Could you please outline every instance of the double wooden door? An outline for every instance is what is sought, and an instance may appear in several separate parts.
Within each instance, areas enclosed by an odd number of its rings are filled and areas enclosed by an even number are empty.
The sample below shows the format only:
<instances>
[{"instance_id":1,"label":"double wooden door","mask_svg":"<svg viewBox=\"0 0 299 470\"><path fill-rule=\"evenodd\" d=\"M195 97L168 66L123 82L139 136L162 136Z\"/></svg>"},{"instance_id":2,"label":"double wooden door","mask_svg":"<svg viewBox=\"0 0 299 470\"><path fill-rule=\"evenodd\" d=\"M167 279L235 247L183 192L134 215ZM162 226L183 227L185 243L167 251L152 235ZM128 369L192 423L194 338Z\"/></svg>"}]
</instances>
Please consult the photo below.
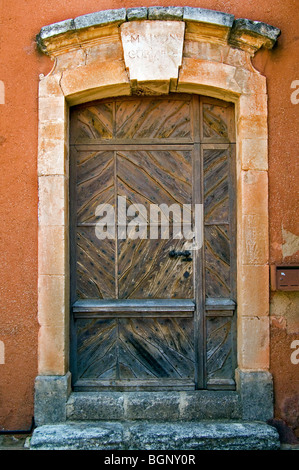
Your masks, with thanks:
<instances>
[{"instance_id":1,"label":"double wooden door","mask_svg":"<svg viewBox=\"0 0 299 470\"><path fill-rule=\"evenodd\" d=\"M203 388L232 388L235 364L235 281L234 132L234 112L232 104L204 97L174 94L166 97L122 97L85 104L71 109L70 144L71 331L73 387L77 390L114 389L118 390L137 389L155 390L168 389L183 390Z\"/></svg>"}]
</instances>

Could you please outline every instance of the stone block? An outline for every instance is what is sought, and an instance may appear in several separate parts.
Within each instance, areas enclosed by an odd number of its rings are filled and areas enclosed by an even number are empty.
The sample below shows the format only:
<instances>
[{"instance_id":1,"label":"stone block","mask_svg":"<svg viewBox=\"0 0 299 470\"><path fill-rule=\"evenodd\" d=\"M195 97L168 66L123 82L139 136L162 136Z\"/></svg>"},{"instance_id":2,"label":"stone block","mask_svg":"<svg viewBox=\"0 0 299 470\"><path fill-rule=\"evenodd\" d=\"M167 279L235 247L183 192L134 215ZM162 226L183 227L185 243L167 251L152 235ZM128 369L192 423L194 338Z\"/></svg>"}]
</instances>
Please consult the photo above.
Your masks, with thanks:
<instances>
[{"instance_id":1,"label":"stone block","mask_svg":"<svg viewBox=\"0 0 299 470\"><path fill-rule=\"evenodd\" d=\"M263 138L254 138L248 139L244 138L239 140L237 144L238 148L238 153L241 159L241 166L243 170L268 170L268 144L267 139Z\"/></svg>"},{"instance_id":2,"label":"stone block","mask_svg":"<svg viewBox=\"0 0 299 470\"><path fill-rule=\"evenodd\" d=\"M42 145L43 140L49 141L50 140L64 141L65 139L65 124L63 121L59 120L57 121L49 120L45 122L41 122L39 128L39 139Z\"/></svg>"},{"instance_id":3,"label":"stone block","mask_svg":"<svg viewBox=\"0 0 299 470\"><path fill-rule=\"evenodd\" d=\"M268 261L269 244L268 237L268 216L258 215L243 215L243 219L242 223L243 228L242 239L242 264L257 265L265 265Z\"/></svg>"},{"instance_id":4,"label":"stone block","mask_svg":"<svg viewBox=\"0 0 299 470\"><path fill-rule=\"evenodd\" d=\"M269 265L260 266L244 265L239 267L238 276L238 299L237 303L238 307L238 315L248 317L253 316L261 317L269 315Z\"/></svg>"},{"instance_id":5,"label":"stone block","mask_svg":"<svg viewBox=\"0 0 299 470\"><path fill-rule=\"evenodd\" d=\"M183 7L171 7L173 6L166 7L158 6L148 7L148 19L151 20L179 20L183 19Z\"/></svg>"},{"instance_id":6,"label":"stone block","mask_svg":"<svg viewBox=\"0 0 299 470\"><path fill-rule=\"evenodd\" d=\"M67 135L66 122L60 120L58 121L48 121L40 122L39 126L38 149L39 154L38 163L38 176L61 175L61 176L68 175L67 154Z\"/></svg>"},{"instance_id":7,"label":"stone block","mask_svg":"<svg viewBox=\"0 0 299 470\"><path fill-rule=\"evenodd\" d=\"M198 93L199 91L197 84L204 88L206 94L209 87L211 87L213 95L213 97L218 90L217 98L221 98L226 97L228 92L235 93L240 93L241 89L235 80L235 75L236 71L235 67L230 66L226 64L191 58L184 58L180 72L178 86L178 90L179 92L182 85L189 84L194 87L194 92Z\"/></svg>"},{"instance_id":8,"label":"stone block","mask_svg":"<svg viewBox=\"0 0 299 470\"><path fill-rule=\"evenodd\" d=\"M238 134L240 139L246 138L247 139L263 139L267 136L268 130L268 126L267 117L263 115L264 116L260 116L256 116L244 117L238 120L237 124Z\"/></svg>"},{"instance_id":9,"label":"stone block","mask_svg":"<svg viewBox=\"0 0 299 470\"><path fill-rule=\"evenodd\" d=\"M64 121L65 117L66 107L65 100L64 96L56 96L55 97L51 96L39 97L39 122L43 123L50 121Z\"/></svg>"},{"instance_id":10,"label":"stone block","mask_svg":"<svg viewBox=\"0 0 299 470\"><path fill-rule=\"evenodd\" d=\"M42 27L39 36L42 39L53 37L71 30L75 29L74 19L68 19L66 20Z\"/></svg>"},{"instance_id":11,"label":"stone block","mask_svg":"<svg viewBox=\"0 0 299 470\"><path fill-rule=\"evenodd\" d=\"M69 353L66 348L65 339L68 335L66 329L63 325L51 325L49 326L41 326L39 332L38 354L39 354L38 370L40 375L61 375L65 374Z\"/></svg>"},{"instance_id":12,"label":"stone block","mask_svg":"<svg viewBox=\"0 0 299 470\"><path fill-rule=\"evenodd\" d=\"M259 423L238 423L230 422L226 423L209 421L211 422L179 423L156 423L150 424L146 423L138 424L134 424L129 427L129 449L158 450L238 450L279 449L279 443L278 434L275 429L265 424Z\"/></svg>"},{"instance_id":13,"label":"stone block","mask_svg":"<svg viewBox=\"0 0 299 470\"><path fill-rule=\"evenodd\" d=\"M63 175L52 175L48 176L39 176L38 180L39 186L39 209L38 213L39 217L39 225L44 226L60 226L65 225L67 213L65 206L67 202L67 184Z\"/></svg>"},{"instance_id":14,"label":"stone block","mask_svg":"<svg viewBox=\"0 0 299 470\"><path fill-rule=\"evenodd\" d=\"M103 26L116 23L120 24L126 21L126 11L125 7L120 9L110 10L105 10L101 11L80 16L74 19L74 25L77 30L89 27L96 26Z\"/></svg>"},{"instance_id":15,"label":"stone block","mask_svg":"<svg viewBox=\"0 0 299 470\"><path fill-rule=\"evenodd\" d=\"M65 164L67 135L66 124L62 121L45 121L39 123L38 146L39 157L38 164L38 172L39 176L56 175L64 175L66 170L68 171Z\"/></svg>"},{"instance_id":16,"label":"stone block","mask_svg":"<svg viewBox=\"0 0 299 470\"><path fill-rule=\"evenodd\" d=\"M180 392L180 419L189 421L216 419L236 419L241 418L241 412L238 393L231 391L213 391L201 390L203 391L191 392Z\"/></svg>"},{"instance_id":17,"label":"stone block","mask_svg":"<svg viewBox=\"0 0 299 470\"><path fill-rule=\"evenodd\" d=\"M127 420L140 420L138 419L147 420L178 420L180 413L180 394L177 392L154 392L133 392L135 393L125 394L125 415Z\"/></svg>"},{"instance_id":18,"label":"stone block","mask_svg":"<svg viewBox=\"0 0 299 470\"><path fill-rule=\"evenodd\" d=\"M47 97L45 98L52 97L59 97L63 96L62 89L61 91L60 84L61 75L60 73L55 74L57 73L46 76L40 79L39 86L39 97Z\"/></svg>"},{"instance_id":19,"label":"stone block","mask_svg":"<svg viewBox=\"0 0 299 470\"><path fill-rule=\"evenodd\" d=\"M38 247L38 269L39 275L59 275L64 276L66 272L66 267L67 261L66 256L67 250L66 245L65 228L62 226L44 226L39 226Z\"/></svg>"},{"instance_id":20,"label":"stone block","mask_svg":"<svg viewBox=\"0 0 299 470\"><path fill-rule=\"evenodd\" d=\"M232 27L234 20L234 15L229 14L217 11L198 8L189 7L185 6L183 16L184 21L192 21L204 23L208 23L227 27Z\"/></svg>"},{"instance_id":21,"label":"stone block","mask_svg":"<svg viewBox=\"0 0 299 470\"><path fill-rule=\"evenodd\" d=\"M34 416L36 425L41 426L45 424L49 424L63 422L66 420L66 402L71 390L71 376L69 372L65 375L59 376L37 376L35 382L35 411Z\"/></svg>"},{"instance_id":22,"label":"stone block","mask_svg":"<svg viewBox=\"0 0 299 470\"><path fill-rule=\"evenodd\" d=\"M124 58L126 66L129 70L130 80L136 80L139 82L155 80L164 80L177 79L179 66L181 66L184 37L184 23L179 21L175 22L171 21L143 21L141 22L127 22L121 26L121 36L124 52Z\"/></svg>"},{"instance_id":23,"label":"stone block","mask_svg":"<svg viewBox=\"0 0 299 470\"><path fill-rule=\"evenodd\" d=\"M63 21L42 27L40 32L36 37L37 44L41 51L46 51L46 47L44 43L45 40L50 39L61 34L74 30L75 30L75 26L74 21L73 19L69 19Z\"/></svg>"},{"instance_id":24,"label":"stone block","mask_svg":"<svg viewBox=\"0 0 299 470\"><path fill-rule=\"evenodd\" d=\"M124 393L116 392L85 393L76 393L71 394L67 403L67 418L72 421L79 420L119 420L124 419Z\"/></svg>"},{"instance_id":25,"label":"stone block","mask_svg":"<svg viewBox=\"0 0 299 470\"><path fill-rule=\"evenodd\" d=\"M31 449L34 450L124 450L123 441L123 436L124 430L122 425L117 423L100 423L95 424L91 423L69 423L67 424L61 424L54 426L42 426L36 429L31 440Z\"/></svg>"},{"instance_id":26,"label":"stone block","mask_svg":"<svg viewBox=\"0 0 299 470\"><path fill-rule=\"evenodd\" d=\"M88 65L92 63L119 60L123 60L123 52L121 42L119 37L117 37L107 43L103 41L100 45L94 45L85 49L85 64Z\"/></svg>"},{"instance_id":27,"label":"stone block","mask_svg":"<svg viewBox=\"0 0 299 470\"><path fill-rule=\"evenodd\" d=\"M38 321L41 326L63 326L65 323L65 309L68 304L67 301L65 277L63 276L54 276L40 275L38 281Z\"/></svg>"},{"instance_id":28,"label":"stone block","mask_svg":"<svg viewBox=\"0 0 299 470\"><path fill-rule=\"evenodd\" d=\"M132 8L128 8L127 11L127 20L129 21L146 20L148 16L148 9L145 7L134 7Z\"/></svg>"},{"instance_id":29,"label":"stone block","mask_svg":"<svg viewBox=\"0 0 299 470\"><path fill-rule=\"evenodd\" d=\"M267 92L266 77L262 75L256 71L249 70L243 67L237 67L236 70L235 77L234 77L242 93L255 96L256 95L266 94Z\"/></svg>"},{"instance_id":30,"label":"stone block","mask_svg":"<svg viewBox=\"0 0 299 470\"><path fill-rule=\"evenodd\" d=\"M210 42L197 41L185 39L184 44L184 50L183 55L184 57L201 59L204 60L208 60L216 62L222 62L225 46L220 44L208 43Z\"/></svg>"},{"instance_id":31,"label":"stone block","mask_svg":"<svg viewBox=\"0 0 299 470\"><path fill-rule=\"evenodd\" d=\"M235 20L231 31L230 40L231 42L235 43L241 40L243 35L246 37L251 36L253 41L254 37L255 38L259 39L264 47L271 49L274 45L278 38L281 33L279 29L273 26L266 24L262 22L249 20L249 19L240 18Z\"/></svg>"},{"instance_id":32,"label":"stone block","mask_svg":"<svg viewBox=\"0 0 299 470\"><path fill-rule=\"evenodd\" d=\"M81 66L85 65L86 58L86 54L84 48L76 49L77 44L73 44L74 49L57 56L56 58L55 71L56 74L61 74L66 70L72 69L76 69Z\"/></svg>"},{"instance_id":33,"label":"stone block","mask_svg":"<svg viewBox=\"0 0 299 470\"><path fill-rule=\"evenodd\" d=\"M265 116L267 116L268 95L262 93L258 93L256 94L252 94L248 95L248 94L243 95L239 98L238 105L238 113L239 117Z\"/></svg>"},{"instance_id":34,"label":"stone block","mask_svg":"<svg viewBox=\"0 0 299 470\"><path fill-rule=\"evenodd\" d=\"M268 173L265 171L247 170L249 171L241 171L239 182L239 193L242 198L238 198L238 202L241 202L242 208L242 213L245 215L253 215L268 216Z\"/></svg>"},{"instance_id":35,"label":"stone block","mask_svg":"<svg viewBox=\"0 0 299 470\"><path fill-rule=\"evenodd\" d=\"M270 354L269 347L269 316L257 317L258 316L246 317L238 317L238 361L239 367L243 369L260 370L265 370L269 368L269 355Z\"/></svg>"},{"instance_id":36,"label":"stone block","mask_svg":"<svg viewBox=\"0 0 299 470\"><path fill-rule=\"evenodd\" d=\"M241 396L243 420L255 420L266 421L273 418L273 379L271 374L266 371L244 371L237 368L236 375L236 381Z\"/></svg>"},{"instance_id":37,"label":"stone block","mask_svg":"<svg viewBox=\"0 0 299 470\"><path fill-rule=\"evenodd\" d=\"M60 139L46 139L41 136L39 138L39 146L38 169L38 176L61 175L63 176L67 174L68 169L67 166L67 162L65 158L66 155L65 142L64 138Z\"/></svg>"},{"instance_id":38,"label":"stone block","mask_svg":"<svg viewBox=\"0 0 299 470\"><path fill-rule=\"evenodd\" d=\"M225 46L227 52L224 55L223 62L229 65L231 65L235 67L241 67L250 71L252 71L252 66L251 59L248 53L242 50L230 47L231 46Z\"/></svg>"},{"instance_id":39,"label":"stone block","mask_svg":"<svg viewBox=\"0 0 299 470\"><path fill-rule=\"evenodd\" d=\"M79 67L74 70L69 70L65 71L61 80L61 86L65 96L80 94L83 90L84 93L89 95L95 89L100 88L104 89L109 86L113 86L115 95L112 96L117 96L117 86L121 87L124 84L129 83L128 76L125 69L125 65L123 61L109 61L105 62L93 62L83 67Z\"/></svg>"}]
</instances>

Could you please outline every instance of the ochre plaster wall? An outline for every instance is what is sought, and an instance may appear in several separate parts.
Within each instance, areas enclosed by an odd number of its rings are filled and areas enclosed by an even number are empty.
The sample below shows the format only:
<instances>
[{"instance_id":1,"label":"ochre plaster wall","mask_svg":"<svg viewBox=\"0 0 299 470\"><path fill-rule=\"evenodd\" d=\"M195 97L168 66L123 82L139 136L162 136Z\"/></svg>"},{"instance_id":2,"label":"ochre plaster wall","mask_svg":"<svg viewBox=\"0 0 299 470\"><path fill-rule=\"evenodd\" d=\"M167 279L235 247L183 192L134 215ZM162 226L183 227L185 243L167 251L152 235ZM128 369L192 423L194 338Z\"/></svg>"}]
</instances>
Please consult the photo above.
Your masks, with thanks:
<instances>
[{"instance_id":1,"label":"ochre plaster wall","mask_svg":"<svg viewBox=\"0 0 299 470\"><path fill-rule=\"evenodd\" d=\"M0 339L5 344L5 364L0 364L0 428L11 429L29 427L33 413L33 393L34 379L37 374L37 202L37 105L39 74L47 74L52 66L51 60L36 51L35 36L42 26L102 9L140 6L140 2L89 0L83 1L30 0L26 2L1 0L0 55L0 77L5 87L5 103L0 105L0 116L1 176L0 193L2 225L1 229L0 294L1 301L0 320ZM297 0L269 0L248 2L211 0L190 1L186 5L217 10L233 14L237 17L263 21L278 27L283 31L277 46L273 51L260 51L254 60L255 67L267 77L269 100L269 151L270 259L271 263L295 262L299 264L298 240L299 236L299 219L298 215L299 199L298 183L299 179L299 142L298 127L299 105L291 104L291 82L299 80L298 33L299 8ZM298 427L298 411L299 366L291 363L291 342L299 337L299 294L271 293L271 371L274 376L276 417L284 418L294 428ZM143 6L162 5L184 5L183 1L162 1L142 1Z\"/></svg>"}]
</instances>

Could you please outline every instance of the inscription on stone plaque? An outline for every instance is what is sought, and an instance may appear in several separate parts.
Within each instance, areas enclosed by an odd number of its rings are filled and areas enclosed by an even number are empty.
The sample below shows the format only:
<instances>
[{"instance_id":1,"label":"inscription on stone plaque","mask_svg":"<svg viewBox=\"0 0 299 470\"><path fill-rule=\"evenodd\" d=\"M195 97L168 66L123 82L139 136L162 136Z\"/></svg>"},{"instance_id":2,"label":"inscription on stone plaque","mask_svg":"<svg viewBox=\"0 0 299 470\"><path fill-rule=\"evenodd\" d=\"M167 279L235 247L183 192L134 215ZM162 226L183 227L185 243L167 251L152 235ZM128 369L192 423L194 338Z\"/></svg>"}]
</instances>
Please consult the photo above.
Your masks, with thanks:
<instances>
[{"instance_id":1,"label":"inscription on stone plaque","mask_svg":"<svg viewBox=\"0 0 299 470\"><path fill-rule=\"evenodd\" d=\"M178 77L178 69L182 62L182 56L184 37L184 30L185 26L184 22L168 21L144 21L140 22L129 22L121 24L121 35L124 53L125 65L129 69L130 79L139 81L162 80L169 80Z\"/></svg>"}]
</instances>

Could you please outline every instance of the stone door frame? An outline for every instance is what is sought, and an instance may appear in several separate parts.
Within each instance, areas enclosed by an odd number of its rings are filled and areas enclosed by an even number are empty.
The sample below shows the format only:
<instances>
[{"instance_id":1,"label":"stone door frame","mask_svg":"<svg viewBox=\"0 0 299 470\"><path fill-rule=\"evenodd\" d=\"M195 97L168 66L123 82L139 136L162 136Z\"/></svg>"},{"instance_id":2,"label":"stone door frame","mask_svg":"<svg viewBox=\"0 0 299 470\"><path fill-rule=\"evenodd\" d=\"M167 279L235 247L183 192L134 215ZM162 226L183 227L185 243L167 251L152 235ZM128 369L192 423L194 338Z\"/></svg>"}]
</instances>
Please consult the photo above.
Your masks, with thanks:
<instances>
[{"instance_id":1,"label":"stone door frame","mask_svg":"<svg viewBox=\"0 0 299 470\"><path fill-rule=\"evenodd\" d=\"M38 319L40 327L38 342L38 376L36 380L35 414L38 423L50 422L49 399L52 408L57 410L61 420L65 420L65 404L70 390L69 356L69 213L69 183L68 111L70 106L97 99L134 94L196 93L235 103L236 126L237 222L237 302L238 309L237 336L238 368L236 372L237 389L242 398L243 418L268 420L273 414L272 377L269 371L269 296L268 209L267 101L266 78L252 67L251 58L260 47L272 48L280 31L262 23L234 19L233 15L188 7L155 7L103 11L44 27L37 38L39 48L54 60L53 70L45 77L40 75L39 99L38 187L39 191ZM177 69L177 76L155 79L146 75L139 80L131 79L124 56L121 37L122 25L130 21L138 27L145 20L149 25L157 21L185 22L181 64Z\"/></svg>"}]
</instances>

